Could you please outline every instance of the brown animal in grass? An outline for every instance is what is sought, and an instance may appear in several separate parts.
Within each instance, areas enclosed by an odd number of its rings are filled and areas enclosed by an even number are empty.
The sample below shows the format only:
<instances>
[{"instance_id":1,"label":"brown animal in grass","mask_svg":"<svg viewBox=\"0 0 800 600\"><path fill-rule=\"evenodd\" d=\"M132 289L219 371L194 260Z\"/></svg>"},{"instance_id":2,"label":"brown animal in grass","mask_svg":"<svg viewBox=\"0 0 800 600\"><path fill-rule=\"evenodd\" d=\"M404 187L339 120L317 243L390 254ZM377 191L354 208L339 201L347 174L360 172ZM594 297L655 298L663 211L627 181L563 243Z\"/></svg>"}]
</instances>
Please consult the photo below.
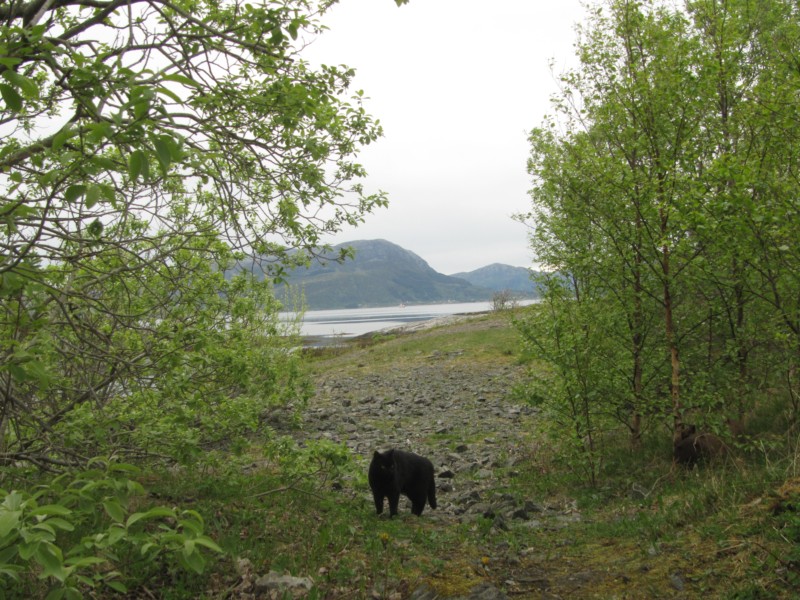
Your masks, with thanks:
<instances>
[{"instance_id":1,"label":"brown animal in grass","mask_svg":"<svg viewBox=\"0 0 800 600\"><path fill-rule=\"evenodd\" d=\"M675 461L679 463L690 467L693 466L702 460L709 460L723 454L727 451L727 447L723 441L715 434L708 432L697 432L695 425L689 425L684 430L680 439L674 446L673 453Z\"/></svg>"}]
</instances>

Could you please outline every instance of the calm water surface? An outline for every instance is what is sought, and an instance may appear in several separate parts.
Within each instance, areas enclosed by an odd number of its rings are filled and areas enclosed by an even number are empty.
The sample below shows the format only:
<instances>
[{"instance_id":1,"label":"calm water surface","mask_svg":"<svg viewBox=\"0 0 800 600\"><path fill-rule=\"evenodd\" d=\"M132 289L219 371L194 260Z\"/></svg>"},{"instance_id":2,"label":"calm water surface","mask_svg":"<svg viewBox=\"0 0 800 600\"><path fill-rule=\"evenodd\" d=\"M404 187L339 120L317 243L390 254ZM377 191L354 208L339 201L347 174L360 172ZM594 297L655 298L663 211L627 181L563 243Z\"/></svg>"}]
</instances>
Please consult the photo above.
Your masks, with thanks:
<instances>
[{"instance_id":1,"label":"calm water surface","mask_svg":"<svg viewBox=\"0 0 800 600\"><path fill-rule=\"evenodd\" d=\"M401 306L358 309L347 309L308 311L304 314L300 334L306 337L326 337L349 338L418 321L422 321L455 314L484 312L492 309L492 302L484 302ZM286 319L291 320L295 315L286 312Z\"/></svg>"}]
</instances>

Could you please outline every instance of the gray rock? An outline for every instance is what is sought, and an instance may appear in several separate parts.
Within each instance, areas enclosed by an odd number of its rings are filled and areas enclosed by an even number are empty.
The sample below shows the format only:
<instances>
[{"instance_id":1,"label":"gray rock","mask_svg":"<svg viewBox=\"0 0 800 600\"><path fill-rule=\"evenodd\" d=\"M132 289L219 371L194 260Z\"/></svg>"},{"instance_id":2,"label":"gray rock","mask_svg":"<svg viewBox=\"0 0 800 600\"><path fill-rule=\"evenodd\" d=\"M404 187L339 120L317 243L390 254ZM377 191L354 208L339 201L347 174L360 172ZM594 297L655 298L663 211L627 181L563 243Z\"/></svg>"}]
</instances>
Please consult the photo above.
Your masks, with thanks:
<instances>
[{"instance_id":1,"label":"gray rock","mask_svg":"<svg viewBox=\"0 0 800 600\"><path fill-rule=\"evenodd\" d=\"M419 587L409 596L409 600L439 600L439 595L435 591L426 584Z\"/></svg>"},{"instance_id":2,"label":"gray rock","mask_svg":"<svg viewBox=\"0 0 800 600\"><path fill-rule=\"evenodd\" d=\"M489 582L484 582L473 588L465 595L447 598L449 600L508 600L508 596ZM443 597L439 595L431 588L427 585L423 585L418 588L409 596L409 600L443 600Z\"/></svg>"},{"instance_id":3,"label":"gray rock","mask_svg":"<svg viewBox=\"0 0 800 600\"><path fill-rule=\"evenodd\" d=\"M529 520L529 513L523 508L519 508L521 509L514 510L512 514L512 519L523 520Z\"/></svg>"},{"instance_id":4,"label":"gray rock","mask_svg":"<svg viewBox=\"0 0 800 600\"><path fill-rule=\"evenodd\" d=\"M292 598L302 598L308 595L314 585L313 580L307 577L295 577L288 575L282 575L270 570L269 574L259 577L255 582L255 589L256 593L267 594L267 597L284 598L287 594Z\"/></svg>"},{"instance_id":5,"label":"gray rock","mask_svg":"<svg viewBox=\"0 0 800 600\"><path fill-rule=\"evenodd\" d=\"M684 591L685 586L683 578L680 572L671 573L669 578L671 587L678 591Z\"/></svg>"},{"instance_id":6,"label":"gray rock","mask_svg":"<svg viewBox=\"0 0 800 600\"><path fill-rule=\"evenodd\" d=\"M544 512L543 506L530 500L526 500L524 504L524 509L529 512L536 513L540 513Z\"/></svg>"}]
</instances>

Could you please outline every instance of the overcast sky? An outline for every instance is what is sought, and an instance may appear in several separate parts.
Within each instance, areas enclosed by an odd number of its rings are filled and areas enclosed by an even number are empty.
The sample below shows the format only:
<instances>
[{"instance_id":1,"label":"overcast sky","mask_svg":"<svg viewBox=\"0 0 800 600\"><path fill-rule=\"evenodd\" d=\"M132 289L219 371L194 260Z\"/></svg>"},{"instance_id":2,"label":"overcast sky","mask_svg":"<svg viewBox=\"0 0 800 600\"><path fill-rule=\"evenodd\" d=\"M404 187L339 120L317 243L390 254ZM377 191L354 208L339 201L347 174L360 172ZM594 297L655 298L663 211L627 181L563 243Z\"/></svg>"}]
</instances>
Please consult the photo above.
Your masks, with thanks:
<instances>
[{"instance_id":1,"label":"overcast sky","mask_svg":"<svg viewBox=\"0 0 800 600\"><path fill-rule=\"evenodd\" d=\"M387 191L390 205L368 216L366 223L326 241L337 243L360 239L386 239L416 253L438 271L447 274L473 270L495 262L525 267L532 266L526 227L510 217L531 207L527 193L532 184L525 168L529 150L526 134L551 112L550 99L557 89L556 76L574 63L575 24L584 18L580 0L414 0L399 9L392 0L341 0L322 20L330 29L303 52L306 59L314 63L345 64L356 69L355 89L362 89L369 98L365 108L383 124L385 136L362 152L358 159L367 169L366 191Z\"/></svg>"}]
</instances>

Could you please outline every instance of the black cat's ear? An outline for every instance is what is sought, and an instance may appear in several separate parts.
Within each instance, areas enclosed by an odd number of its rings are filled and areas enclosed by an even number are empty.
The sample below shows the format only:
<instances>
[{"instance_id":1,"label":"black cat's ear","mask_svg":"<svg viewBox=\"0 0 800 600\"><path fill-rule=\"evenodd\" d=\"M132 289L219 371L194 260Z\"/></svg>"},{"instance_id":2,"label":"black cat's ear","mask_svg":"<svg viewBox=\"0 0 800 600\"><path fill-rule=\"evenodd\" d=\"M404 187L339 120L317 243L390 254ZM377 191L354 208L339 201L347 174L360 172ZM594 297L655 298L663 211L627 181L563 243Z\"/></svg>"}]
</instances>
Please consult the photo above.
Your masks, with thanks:
<instances>
[{"instance_id":1,"label":"black cat's ear","mask_svg":"<svg viewBox=\"0 0 800 600\"><path fill-rule=\"evenodd\" d=\"M376 450L374 453L373 457L376 458L380 458L380 453Z\"/></svg>"}]
</instances>

